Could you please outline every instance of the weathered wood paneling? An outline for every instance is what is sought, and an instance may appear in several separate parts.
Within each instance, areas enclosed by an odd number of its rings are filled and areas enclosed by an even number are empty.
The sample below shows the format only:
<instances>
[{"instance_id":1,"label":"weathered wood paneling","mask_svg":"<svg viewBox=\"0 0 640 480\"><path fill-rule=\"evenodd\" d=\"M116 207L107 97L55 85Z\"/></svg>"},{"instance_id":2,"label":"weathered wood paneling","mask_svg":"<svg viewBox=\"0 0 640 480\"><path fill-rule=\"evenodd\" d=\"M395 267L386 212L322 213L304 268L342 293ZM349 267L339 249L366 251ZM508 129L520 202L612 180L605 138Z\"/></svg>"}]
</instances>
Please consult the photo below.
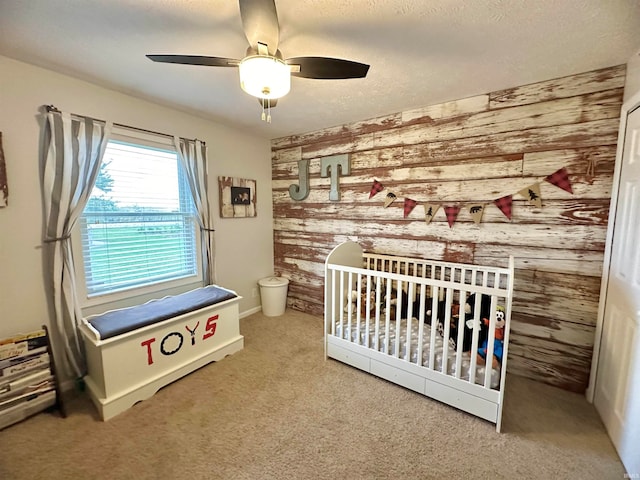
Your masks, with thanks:
<instances>
[{"instance_id":1,"label":"weathered wood paneling","mask_svg":"<svg viewBox=\"0 0 640 480\"><path fill-rule=\"evenodd\" d=\"M346 240L358 241L367 251L493 265L505 265L508 254L516 258L516 273L509 371L573 391L584 392L588 379L594 335L625 69L619 66L504 90L272 141L275 264L278 273L290 277L289 306L318 315L323 314L324 259L334 246ZM341 201L329 202L330 178L320 178L320 158L345 153L351 154L351 175L340 178ZM310 194L303 202L293 201L288 194L289 185L298 183L299 160L309 160ZM424 203L461 206L456 224L450 228L441 209L429 225L424 221ZM544 177L563 167L567 169L573 190L573 195L544 181ZM516 192L540 181L542 208L533 207ZM513 210L511 222L493 203L496 198L513 193ZM482 223L474 224L468 210L473 202L487 203ZM403 197L409 197L420 203L407 218L403 218ZM369 192L374 178L384 185L386 190L369 200ZM390 207L383 208L384 195L391 191L399 197Z\"/></svg>"},{"instance_id":2,"label":"weathered wood paneling","mask_svg":"<svg viewBox=\"0 0 640 480\"><path fill-rule=\"evenodd\" d=\"M626 73L625 64L615 67L607 68L561 78L494 92L489 95L491 108L509 107L539 102L550 99L570 97L618 88L623 85Z\"/></svg>"}]
</instances>

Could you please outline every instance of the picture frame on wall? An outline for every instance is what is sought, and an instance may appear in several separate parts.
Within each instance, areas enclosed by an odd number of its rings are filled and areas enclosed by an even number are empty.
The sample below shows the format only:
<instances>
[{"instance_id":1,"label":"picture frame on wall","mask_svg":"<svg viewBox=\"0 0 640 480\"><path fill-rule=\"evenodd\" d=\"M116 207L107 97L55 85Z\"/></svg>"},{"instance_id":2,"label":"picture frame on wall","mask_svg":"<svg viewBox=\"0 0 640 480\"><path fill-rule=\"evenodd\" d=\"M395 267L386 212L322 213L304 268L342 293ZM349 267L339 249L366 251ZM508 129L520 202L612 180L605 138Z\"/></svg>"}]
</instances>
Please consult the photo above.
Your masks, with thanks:
<instances>
[{"instance_id":1,"label":"picture frame on wall","mask_svg":"<svg viewBox=\"0 0 640 480\"><path fill-rule=\"evenodd\" d=\"M241 187L231 186L231 201L232 205L250 205L250 188L246 187Z\"/></svg>"},{"instance_id":2,"label":"picture frame on wall","mask_svg":"<svg viewBox=\"0 0 640 480\"><path fill-rule=\"evenodd\" d=\"M219 190L220 217L224 218L239 218L256 217L257 213L256 180L232 177L218 176Z\"/></svg>"}]
</instances>

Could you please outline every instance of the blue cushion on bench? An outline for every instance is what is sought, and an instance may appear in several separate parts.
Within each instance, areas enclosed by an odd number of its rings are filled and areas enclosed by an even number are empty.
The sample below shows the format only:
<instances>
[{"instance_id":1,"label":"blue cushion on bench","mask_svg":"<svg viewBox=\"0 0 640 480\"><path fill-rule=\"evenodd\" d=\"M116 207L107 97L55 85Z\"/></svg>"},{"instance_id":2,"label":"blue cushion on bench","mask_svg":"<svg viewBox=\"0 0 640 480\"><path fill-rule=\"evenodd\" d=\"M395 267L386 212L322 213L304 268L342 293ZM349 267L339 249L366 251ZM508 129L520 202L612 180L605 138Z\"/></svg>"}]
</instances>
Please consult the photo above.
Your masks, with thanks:
<instances>
[{"instance_id":1,"label":"blue cushion on bench","mask_svg":"<svg viewBox=\"0 0 640 480\"><path fill-rule=\"evenodd\" d=\"M146 326L237 297L236 293L213 285L212 285L177 295L150 301L141 305L110 311L87 319L94 329L98 331L102 340L107 339Z\"/></svg>"}]
</instances>

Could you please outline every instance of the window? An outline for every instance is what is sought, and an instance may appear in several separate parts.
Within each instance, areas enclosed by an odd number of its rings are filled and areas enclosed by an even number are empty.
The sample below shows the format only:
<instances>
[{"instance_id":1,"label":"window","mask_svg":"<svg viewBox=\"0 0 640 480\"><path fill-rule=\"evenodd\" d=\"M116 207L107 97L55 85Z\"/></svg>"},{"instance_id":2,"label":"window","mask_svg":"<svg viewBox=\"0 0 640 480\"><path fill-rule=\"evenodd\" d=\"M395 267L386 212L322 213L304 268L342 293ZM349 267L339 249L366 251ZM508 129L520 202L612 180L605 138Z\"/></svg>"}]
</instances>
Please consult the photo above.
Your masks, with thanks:
<instances>
[{"instance_id":1,"label":"window","mask_svg":"<svg viewBox=\"0 0 640 480\"><path fill-rule=\"evenodd\" d=\"M149 142L132 142L115 139L108 143L96 183L80 220L80 239L87 298L183 279L195 281L200 274L198 248L196 236L196 215L187 179L173 147L169 145L150 146Z\"/></svg>"}]
</instances>

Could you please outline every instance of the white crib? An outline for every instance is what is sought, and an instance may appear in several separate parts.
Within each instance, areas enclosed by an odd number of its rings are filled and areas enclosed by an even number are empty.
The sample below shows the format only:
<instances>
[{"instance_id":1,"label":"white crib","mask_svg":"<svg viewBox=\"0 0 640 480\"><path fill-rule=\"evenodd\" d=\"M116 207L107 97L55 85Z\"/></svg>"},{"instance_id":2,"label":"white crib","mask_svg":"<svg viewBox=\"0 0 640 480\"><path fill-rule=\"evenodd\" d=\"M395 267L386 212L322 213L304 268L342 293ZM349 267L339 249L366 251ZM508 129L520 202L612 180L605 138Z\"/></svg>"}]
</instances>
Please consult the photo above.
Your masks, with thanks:
<instances>
[{"instance_id":1,"label":"white crib","mask_svg":"<svg viewBox=\"0 0 640 480\"><path fill-rule=\"evenodd\" d=\"M453 263L367 253L356 242L346 242L333 249L326 259L325 270L325 355L462 410L496 424L496 430L500 432L506 373L513 286L514 260L510 257L506 268ZM496 330L498 306L504 308L504 331ZM486 364L477 356L478 347L486 345ZM499 363L492 369L492 361L500 346L502 350ZM482 303L486 300L488 314L486 319L482 319ZM472 313L464 313L464 306L468 299ZM461 306L456 316L455 304ZM504 339L497 342L496 334Z\"/></svg>"}]
</instances>

